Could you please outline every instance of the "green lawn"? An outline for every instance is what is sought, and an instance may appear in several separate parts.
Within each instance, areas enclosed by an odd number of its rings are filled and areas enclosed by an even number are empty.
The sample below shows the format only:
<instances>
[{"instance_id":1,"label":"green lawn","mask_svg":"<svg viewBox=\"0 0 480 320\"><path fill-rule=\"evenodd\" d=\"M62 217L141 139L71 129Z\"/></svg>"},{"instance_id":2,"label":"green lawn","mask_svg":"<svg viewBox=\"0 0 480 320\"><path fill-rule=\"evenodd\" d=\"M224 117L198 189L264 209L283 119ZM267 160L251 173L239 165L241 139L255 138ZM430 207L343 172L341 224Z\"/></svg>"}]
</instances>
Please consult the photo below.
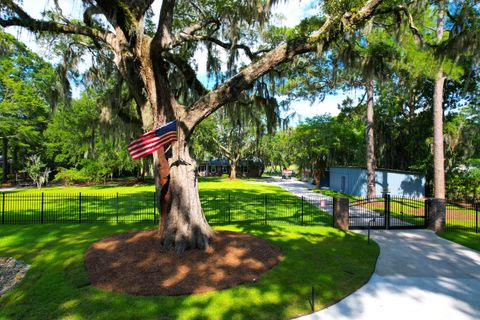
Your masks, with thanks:
<instances>
[{"instance_id":1,"label":"green lawn","mask_svg":"<svg viewBox=\"0 0 480 320\"><path fill-rule=\"evenodd\" d=\"M155 208L154 185L125 187L121 186L57 187L52 187L41 189L26 189L5 193L4 219L5 223L39 223L43 222L92 223L129 223L134 222L145 223L158 221L158 212ZM210 223L219 224L242 222L253 224L315 224L332 225L332 220L331 216L281 188L270 184L261 183L261 179L248 179L234 180L215 178L204 178L199 181L200 194L203 210Z\"/></svg>"},{"instance_id":2,"label":"green lawn","mask_svg":"<svg viewBox=\"0 0 480 320\"><path fill-rule=\"evenodd\" d=\"M325 189L312 188L311 191L322 194L326 196L333 197L339 197L348 198L350 202L356 201L357 200L361 198L352 195L341 192Z\"/></svg>"},{"instance_id":3,"label":"green lawn","mask_svg":"<svg viewBox=\"0 0 480 320\"><path fill-rule=\"evenodd\" d=\"M453 231L449 231L436 233L441 237L460 244L465 246L476 250L480 252L480 233L475 233L474 231L458 230Z\"/></svg>"},{"instance_id":4,"label":"green lawn","mask_svg":"<svg viewBox=\"0 0 480 320\"><path fill-rule=\"evenodd\" d=\"M151 225L45 225L0 225L0 256L8 256L25 261L32 266L21 285L0 298L0 319L285 319L308 313L310 309L308 300L313 285L316 291L315 309L323 308L336 302L360 287L368 280L374 269L379 250L377 244L368 245L364 236L327 227L291 226L287 227L242 225L220 227L221 229L246 232L263 237L279 246L286 258L254 284L242 285L217 292L196 295L171 297L164 296L143 297L104 292L91 287L84 269L83 256L87 248L94 242L112 234L129 230L153 228Z\"/></svg>"},{"instance_id":5,"label":"green lawn","mask_svg":"<svg viewBox=\"0 0 480 320\"><path fill-rule=\"evenodd\" d=\"M458 230L466 229L475 230L476 225L478 224L477 219L480 223L480 217L478 217L476 211L475 206L471 204L462 206L452 203L447 203L446 210L446 226L447 230L460 229Z\"/></svg>"}]
</instances>

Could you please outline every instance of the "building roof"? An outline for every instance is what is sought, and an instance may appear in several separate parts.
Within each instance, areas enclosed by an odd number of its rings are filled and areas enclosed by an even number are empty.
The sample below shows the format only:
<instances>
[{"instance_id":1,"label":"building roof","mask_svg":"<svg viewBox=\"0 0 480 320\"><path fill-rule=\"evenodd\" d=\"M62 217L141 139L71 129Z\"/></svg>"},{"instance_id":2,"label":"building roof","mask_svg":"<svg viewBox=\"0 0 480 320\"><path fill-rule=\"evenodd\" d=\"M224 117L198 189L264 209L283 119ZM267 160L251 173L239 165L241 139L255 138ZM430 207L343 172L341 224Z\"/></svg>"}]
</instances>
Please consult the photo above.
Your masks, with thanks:
<instances>
[{"instance_id":1,"label":"building roof","mask_svg":"<svg viewBox=\"0 0 480 320\"><path fill-rule=\"evenodd\" d=\"M411 174L423 176L425 175L419 172L410 171L393 169L379 168L374 169L377 171L383 171L395 173ZM366 167L358 166L333 166L328 169L336 168L353 169L357 169L366 170Z\"/></svg>"},{"instance_id":2,"label":"building roof","mask_svg":"<svg viewBox=\"0 0 480 320\"><path fill-rule=\"evenodd\" d=\"M228 159L222 158L224 159L214 159L204 160L200 163L203 165L207 164L211 166L230 166Z\"/></svg>"}]
</instances>

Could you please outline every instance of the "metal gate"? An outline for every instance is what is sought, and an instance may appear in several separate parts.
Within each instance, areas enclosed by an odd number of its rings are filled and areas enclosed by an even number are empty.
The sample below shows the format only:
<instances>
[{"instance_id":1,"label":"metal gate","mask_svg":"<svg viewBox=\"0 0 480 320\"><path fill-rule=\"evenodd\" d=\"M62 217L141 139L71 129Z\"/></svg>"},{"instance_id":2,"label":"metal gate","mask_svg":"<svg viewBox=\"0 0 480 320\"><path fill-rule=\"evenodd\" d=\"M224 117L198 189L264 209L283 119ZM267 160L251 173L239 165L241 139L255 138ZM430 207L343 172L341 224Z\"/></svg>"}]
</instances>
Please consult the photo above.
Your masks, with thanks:
<instances>
[{"instance_id":1,"label":"metal gate","mask_svg":"<svg viewBox=\"0 0 480 320\"><path fill-rule=\"evenodd\" d=\"M425 199L420 198L392 197L388 194L380 197L360 199L349 204L349 229L365 229L369 228L376 229L414 229L425 228L427 224L427 203Z\"/></svg>"}]
</instances>

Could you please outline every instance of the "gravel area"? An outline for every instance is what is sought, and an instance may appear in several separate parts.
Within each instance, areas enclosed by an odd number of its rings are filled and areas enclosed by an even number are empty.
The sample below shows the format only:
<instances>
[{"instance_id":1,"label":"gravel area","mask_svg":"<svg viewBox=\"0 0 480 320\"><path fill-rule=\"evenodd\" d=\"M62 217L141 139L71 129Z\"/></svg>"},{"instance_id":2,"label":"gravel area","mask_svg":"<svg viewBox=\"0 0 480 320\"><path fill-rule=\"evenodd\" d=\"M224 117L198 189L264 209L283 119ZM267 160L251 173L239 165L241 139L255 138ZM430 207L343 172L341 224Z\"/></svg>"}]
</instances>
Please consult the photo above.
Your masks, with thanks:
<instances>
[{"instance_id":1,"label":"gravel area","mask_svg":"<svg viewBox=\"0 0 480 320\"><path fill-rule=\"evenodd\" d=\"M4 295L7 292L13 288L22 281L28 270L30 266L25 263L25 262L8 257L0 257L0 296Z\"/></svg>"}]
</instances>

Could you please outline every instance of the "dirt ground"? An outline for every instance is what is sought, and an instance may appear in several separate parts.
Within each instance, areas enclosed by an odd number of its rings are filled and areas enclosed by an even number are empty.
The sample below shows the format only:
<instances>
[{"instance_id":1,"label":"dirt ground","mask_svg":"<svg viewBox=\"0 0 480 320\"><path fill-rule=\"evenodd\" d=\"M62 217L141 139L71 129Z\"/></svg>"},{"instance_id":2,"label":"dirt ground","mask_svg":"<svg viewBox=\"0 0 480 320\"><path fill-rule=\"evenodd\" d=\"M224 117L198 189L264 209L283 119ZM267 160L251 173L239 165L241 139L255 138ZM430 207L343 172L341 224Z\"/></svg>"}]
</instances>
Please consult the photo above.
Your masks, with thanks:
<instances>
[{"instance_id":1,"label":"dirt ground","mask_svg":"<svg viewBox=\"0 0 480 320\"><path fill-rule=\"evenodd\" d=\"M138 231L119 234L103 239L93 244L87 251L85 255L85 265L92 285L102 290L139 295L182 295L208 292L228 288L243 283L255 282L266 272L284 258L280 249L267 241L251 235L227 231L217 231L208 251L194 250L187 250L182 256L178 256L172 251L166 251L161 246L157 230L152 231Z\"/></svg>"}]
</instances>

